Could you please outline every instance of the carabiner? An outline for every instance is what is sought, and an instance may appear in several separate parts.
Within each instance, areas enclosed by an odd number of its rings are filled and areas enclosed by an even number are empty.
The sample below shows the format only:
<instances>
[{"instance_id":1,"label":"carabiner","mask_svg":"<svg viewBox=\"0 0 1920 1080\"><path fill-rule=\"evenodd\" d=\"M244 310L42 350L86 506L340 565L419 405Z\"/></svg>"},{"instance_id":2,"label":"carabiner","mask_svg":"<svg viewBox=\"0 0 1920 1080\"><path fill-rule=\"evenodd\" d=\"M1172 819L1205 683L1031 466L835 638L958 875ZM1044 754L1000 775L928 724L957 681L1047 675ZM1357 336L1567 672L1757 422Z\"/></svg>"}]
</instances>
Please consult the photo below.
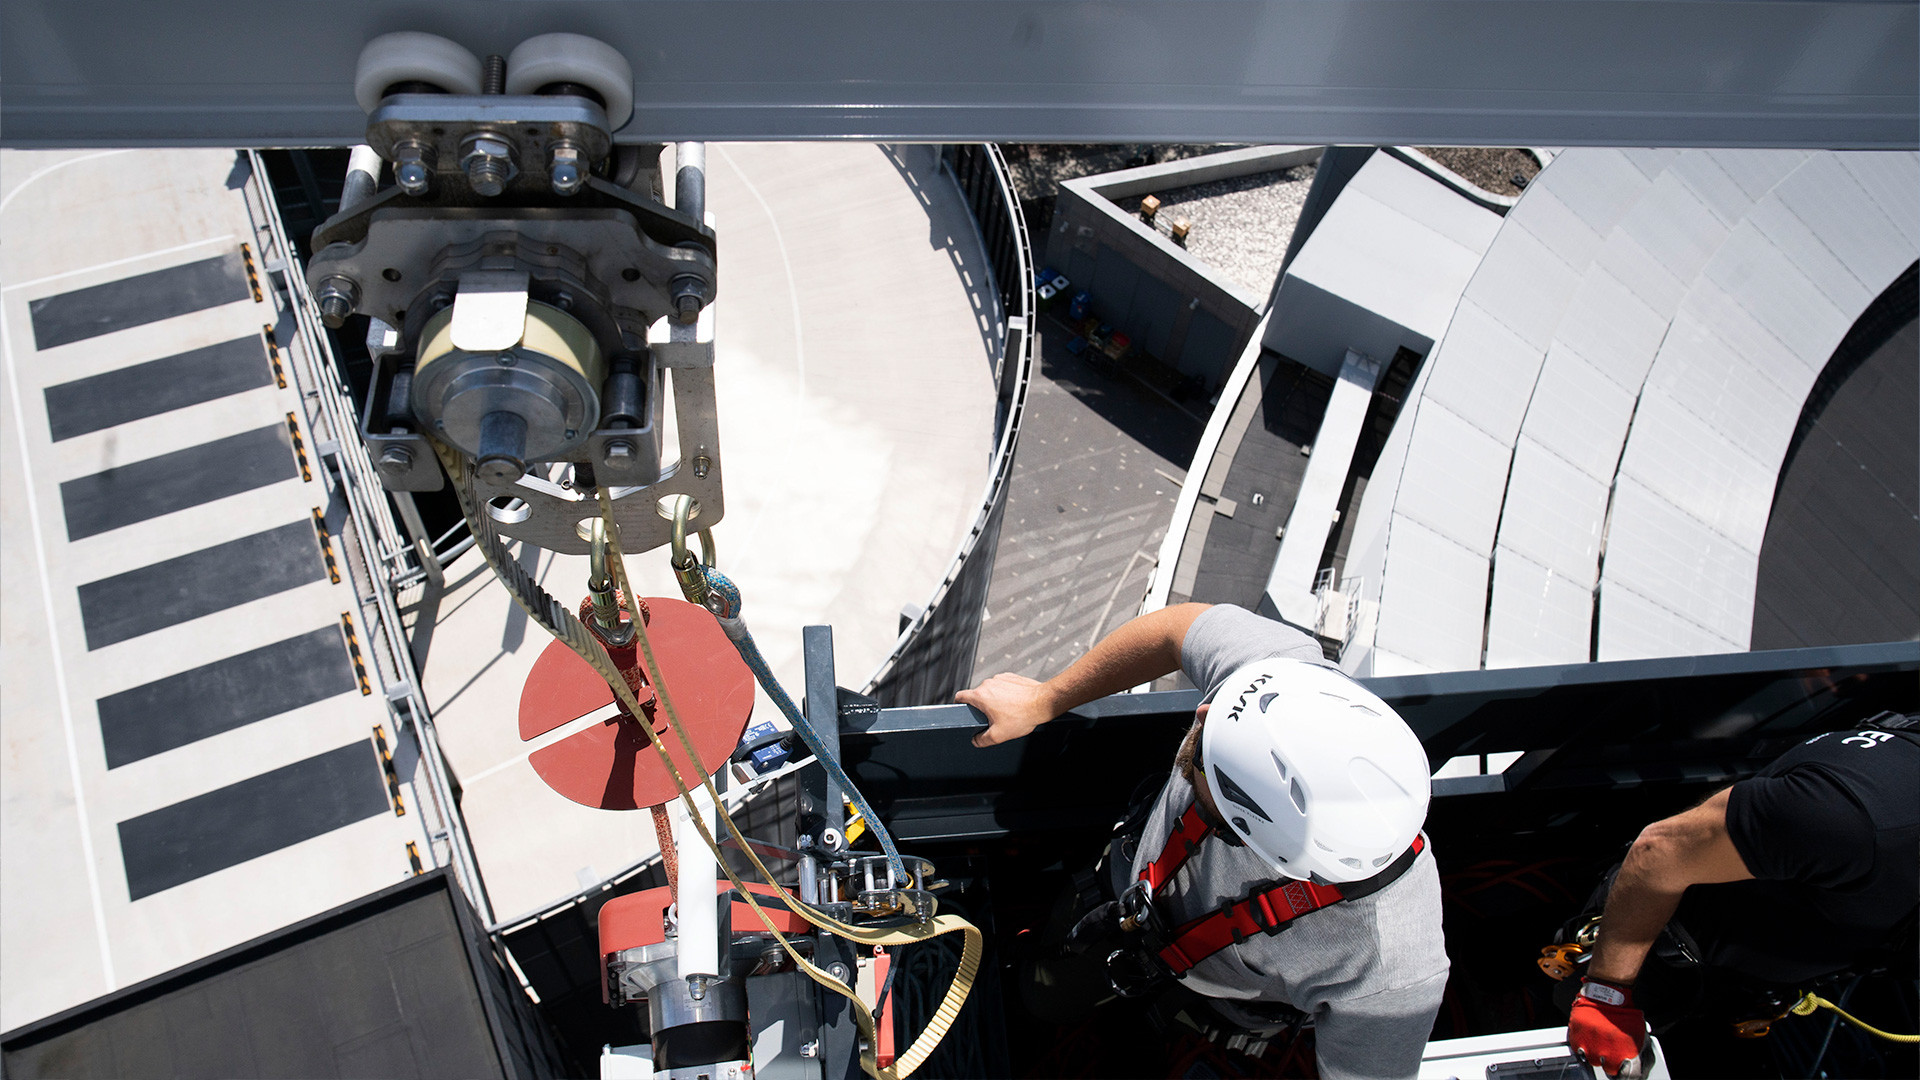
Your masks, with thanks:
<instances>
[{"instance_id":1,"label":"carabiner","mask_svg":"<svg viewBox=\"0 0 1920 1080\"><path fill-rule=\"evenodd\" d=\"M697 510L698 503L690 496L679 494L672 497L671 567L684 595L689 602L706 606L708 587L705 575L686 544L689 520ZM704 565L710 567L715 566L716 548L710 529L701 529L698 534L701 543Z\"/></svg>"}]
</instances>

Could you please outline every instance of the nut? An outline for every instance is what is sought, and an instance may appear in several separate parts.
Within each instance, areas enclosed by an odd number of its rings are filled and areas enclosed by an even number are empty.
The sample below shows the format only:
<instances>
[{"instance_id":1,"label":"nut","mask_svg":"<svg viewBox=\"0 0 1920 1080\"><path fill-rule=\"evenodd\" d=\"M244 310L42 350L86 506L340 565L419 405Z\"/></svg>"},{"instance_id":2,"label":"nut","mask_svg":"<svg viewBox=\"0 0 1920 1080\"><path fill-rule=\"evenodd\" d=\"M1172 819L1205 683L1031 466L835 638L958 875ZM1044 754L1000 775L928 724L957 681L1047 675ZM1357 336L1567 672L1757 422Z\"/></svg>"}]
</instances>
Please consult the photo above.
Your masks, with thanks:
<instances>
[{"instance_id":1,"label":"nut","mask_svg":"<svg viewBox=\"0 0 1920 1080\"><path fill-rule=\"evenodd\" d=\"M677 320L683 324L695 322L706 302L704 282L698 276L683 274L672 279L671 286L673 303Z\"/></svg>"},{"instance_id":2,"label":"nut","mask_svg":"<svg viewBox=\"0 0 1920 1080\"><path fill-rule=\"evenodd\" d=\"M389 444L382 452L377 466L381 472L394 476L402 475L412 467L414 456L410 448L399 444Z\"/></svg>"},{"instance_id":3,"label":"nut","mask_svg":"<svg viewBox=\"0 0 1920 1080\"><path fill-rule=\"evenodd\" d=\"M334 275L324 280L315 294L315 300L324 324L333 329L339 329L356 308L359 300L359 289L356 282L344 276Z\"/></svg>"},{"instance_id":4,"label":"nut","mask_svg":"<svg viewBox=\"0 0 1920 1080\"><path fill-rule=\"evenodd\" d=\"M473 191L484 197L494 197L502 193L508 183L518 175L511 143L503 137L486 132L469 135L462 145L461 167Z\"/></svg>"}]
</instances>

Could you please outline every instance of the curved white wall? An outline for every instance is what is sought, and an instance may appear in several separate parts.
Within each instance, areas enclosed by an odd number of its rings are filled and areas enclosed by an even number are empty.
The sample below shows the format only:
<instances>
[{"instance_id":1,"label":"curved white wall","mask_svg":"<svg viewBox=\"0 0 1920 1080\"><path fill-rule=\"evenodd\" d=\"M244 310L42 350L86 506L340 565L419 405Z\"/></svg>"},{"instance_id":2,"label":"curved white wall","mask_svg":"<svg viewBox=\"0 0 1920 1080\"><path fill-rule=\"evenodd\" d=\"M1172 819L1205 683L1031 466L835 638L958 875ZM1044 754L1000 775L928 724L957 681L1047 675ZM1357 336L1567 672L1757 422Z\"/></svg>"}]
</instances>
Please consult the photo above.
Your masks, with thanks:
<instances>
[{"instance_id":1,"label":"curved white wall","mask_svg":"<svg viewBox=\"0 0 1920 1080\"><path fill-rule=\"evenodd\" d=\"M1920 253L1920 154L1782 151L1635 151L1576 149L1559 154L1510 213L1416 385L1363 500L1347 577L1365 576L1374 617L1348 654L1348 667L1378 674L1581 661L1607 659L1744 650L1749 640L1758 552L1782 456L1811 384L1859 313Z\"/></svg>"}]
</instances>

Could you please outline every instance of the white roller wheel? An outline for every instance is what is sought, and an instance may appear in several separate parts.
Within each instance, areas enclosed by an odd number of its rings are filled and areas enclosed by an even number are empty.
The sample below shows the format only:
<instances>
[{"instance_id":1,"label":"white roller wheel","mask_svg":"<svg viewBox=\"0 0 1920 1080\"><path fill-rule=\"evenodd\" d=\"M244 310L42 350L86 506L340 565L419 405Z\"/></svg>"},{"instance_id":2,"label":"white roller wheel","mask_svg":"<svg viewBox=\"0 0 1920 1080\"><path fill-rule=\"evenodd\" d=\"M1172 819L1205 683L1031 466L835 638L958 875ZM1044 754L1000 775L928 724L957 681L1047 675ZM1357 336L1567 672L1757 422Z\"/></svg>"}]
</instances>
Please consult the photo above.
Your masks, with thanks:
<instances>
[{"instance_id":1,"label":"white roller wheel","mask_svg":"<svg viewBox=\"0 0 1920 1080\"><path fill-rule=\"evenodd\" d=\"M373 112L389 87L408 81L426 82L454 94L478 94L482 90L481 61L468 49L446 38L422 32L401 31L382 35L367 43L360 55L354 81L355 97L364 111Z\"/></svg>"},{"instance_id":2,"label":"white roller wheel","mask_svg":"<svg viewBox=\"0 0 1920 1080\"><path fill-rule=\"evenodd\" d=\"M570 82L590 88L602 97L611 129L618 130L631 118L634 97L632 67L621 53L608 44L587 36L568 33L550 33L526 39L508 56L506 90L508 94L531 94L548 84Z\"/></svg>"}]
</instances>

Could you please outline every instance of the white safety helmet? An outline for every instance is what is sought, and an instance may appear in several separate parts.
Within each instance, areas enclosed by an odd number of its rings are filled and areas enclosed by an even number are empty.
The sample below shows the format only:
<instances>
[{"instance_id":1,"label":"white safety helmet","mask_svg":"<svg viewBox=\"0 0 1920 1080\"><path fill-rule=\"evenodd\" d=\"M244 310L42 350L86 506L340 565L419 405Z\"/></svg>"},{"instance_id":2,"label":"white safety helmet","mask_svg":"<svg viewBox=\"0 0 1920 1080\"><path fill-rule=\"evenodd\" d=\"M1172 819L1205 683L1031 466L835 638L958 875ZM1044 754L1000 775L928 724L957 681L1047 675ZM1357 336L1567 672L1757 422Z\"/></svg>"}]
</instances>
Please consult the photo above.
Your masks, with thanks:
<instances>
[{"instance_id":1,"label":"white safety helmet","mask_svg":"<svg viewBox=\"0 0 1920 1080\"><path fill-rule=\"evenodd\" d=\"M1400 716L1377 696L1336 670L1299 660L1268 659L1241 667L1219 686L1203 726L1200 755L1217 809L1244 843L1287 877L1339 884L1376 875L1411 845L1424 822L1430 794L1430 770L1422 744Z\"/></svg>"}]
</instances>

